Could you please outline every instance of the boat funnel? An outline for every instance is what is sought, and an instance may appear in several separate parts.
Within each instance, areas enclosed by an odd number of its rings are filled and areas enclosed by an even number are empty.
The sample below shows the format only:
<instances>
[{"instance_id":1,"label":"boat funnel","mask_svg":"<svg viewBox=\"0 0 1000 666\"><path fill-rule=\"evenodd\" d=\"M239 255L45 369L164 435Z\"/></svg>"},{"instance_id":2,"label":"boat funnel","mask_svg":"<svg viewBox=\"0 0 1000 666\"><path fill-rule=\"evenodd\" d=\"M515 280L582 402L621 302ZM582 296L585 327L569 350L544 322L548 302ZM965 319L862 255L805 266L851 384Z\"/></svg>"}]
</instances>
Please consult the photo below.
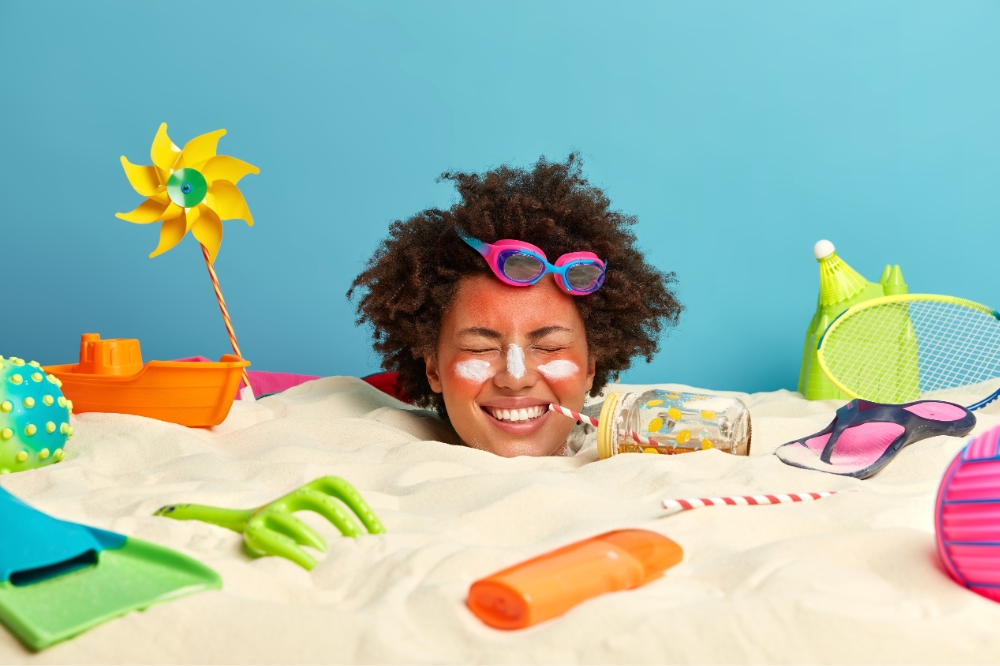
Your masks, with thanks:
<instances>
[{"instance_id":1,"label":"boat funnel","mask_svg":"<svg viewBox=\"0 0 1000 666\"><path fill-rule=\"evenodd\" d=\"M136 374L142 370L143 366L139 342L137 339L113 339L101 340L99 334L91 333L84 333L81 338L78 372L97 375L123 376Z\"/></svg>"}]
</instances>

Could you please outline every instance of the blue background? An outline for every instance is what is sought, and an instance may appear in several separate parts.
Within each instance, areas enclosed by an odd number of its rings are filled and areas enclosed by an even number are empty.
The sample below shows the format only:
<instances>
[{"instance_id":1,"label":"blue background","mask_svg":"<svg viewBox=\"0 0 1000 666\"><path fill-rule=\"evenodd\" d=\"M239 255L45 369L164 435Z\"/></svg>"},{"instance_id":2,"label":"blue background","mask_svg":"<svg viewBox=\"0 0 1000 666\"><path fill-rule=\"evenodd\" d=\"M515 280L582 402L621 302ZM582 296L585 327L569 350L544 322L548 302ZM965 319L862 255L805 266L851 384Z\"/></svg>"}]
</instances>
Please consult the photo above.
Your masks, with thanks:
<instances>
[{"instance_id":1,"label":"blue background","mask_svg":"<svg viewBox=\"0 0 1000 666\"><path fill-rule=\"evenodd\" d=\"M393 220L454 201L454 190L434 179L446 169L478 170L582 151L585 171L620 210L637 215L640 244L654 264L677 273L685 313L651 366L639 361L626 381L677 381L719 389L760 390L795 387L804 335L818 295L818 270L810 249L818 238L831 238L842 257L869 279L877 279L885 263L900 263L911 290L954 294L1000 307L995 266L1000 166L1000 3L992 2L508 2L348 2L72 3L0 2L0 353L52 363L75 361L80 332L141 339L145 359L224 354L229 346L199 250L192 238L152 261L159 225L132 225L112 216L141 202L121 171L119 155L145 165L156 127L165 120L175 144L224 126L220 150L262 168L239 184L258 223L228 222L217 268L243 350L256 369L360 376L379 369L366 331L357 327L345 291Z\"/></svg>"}]
</instances>

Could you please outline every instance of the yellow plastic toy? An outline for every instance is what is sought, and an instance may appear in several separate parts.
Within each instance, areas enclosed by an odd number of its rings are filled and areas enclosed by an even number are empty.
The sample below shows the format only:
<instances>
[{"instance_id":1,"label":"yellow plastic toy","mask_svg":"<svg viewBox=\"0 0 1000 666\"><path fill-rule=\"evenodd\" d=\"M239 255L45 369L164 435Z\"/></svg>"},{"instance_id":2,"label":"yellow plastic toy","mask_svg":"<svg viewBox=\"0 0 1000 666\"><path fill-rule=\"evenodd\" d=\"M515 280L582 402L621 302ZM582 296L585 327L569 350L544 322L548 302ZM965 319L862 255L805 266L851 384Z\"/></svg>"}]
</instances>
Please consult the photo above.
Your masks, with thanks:
<instances>
[{"instance_id":1,"label":"yellow plastic toy","mask_svg":"<svg viewBox=\"0 0 1000 666\"><path fill-rule=\"evenodd\" d=\"M180 150L168 137L166 123L161 123L151 148L152 166L134 165L122 155L121 162L130 183L138 194L149 198L130 213L117 213L115 217L142 225L162 221L159 245L149 257L155 257L175 247L189 231L209 252L209 260L213 264L222 243L222 220L243 219L252 227L253 220L243 196L236 184L244 175L260 173L258 168L234 157L216 154L218 141L227 131L222 129L195 137Z\"/></svg>"},{"instance_id":2,"label":"yellow plastic toy","mask_svg":"<svg viewBox=\"0 0 1000 666\"><path fill-rule=\"evenodd\" d=\"M155 257L175 247L189 231L200 244L234 354L242 356L213 265L221 245L223 231L222 220L242 219L251 227L254 223L244 197L236 185L246 174L259 174L258 168L234 157L217 154L217 143L227 130L221 129L193 138L180 150L168 136L166 123L161 123L150 150L152 166L134 165L123 155L120 161L133 188L148 199L129 213L117 213L116 217L133 223L144 224L162 221L159 244L149 257ZM245 386L242 393L243 399L254 399L249 379L244 369L242 376Z\"/></svg>"}]
</instances>

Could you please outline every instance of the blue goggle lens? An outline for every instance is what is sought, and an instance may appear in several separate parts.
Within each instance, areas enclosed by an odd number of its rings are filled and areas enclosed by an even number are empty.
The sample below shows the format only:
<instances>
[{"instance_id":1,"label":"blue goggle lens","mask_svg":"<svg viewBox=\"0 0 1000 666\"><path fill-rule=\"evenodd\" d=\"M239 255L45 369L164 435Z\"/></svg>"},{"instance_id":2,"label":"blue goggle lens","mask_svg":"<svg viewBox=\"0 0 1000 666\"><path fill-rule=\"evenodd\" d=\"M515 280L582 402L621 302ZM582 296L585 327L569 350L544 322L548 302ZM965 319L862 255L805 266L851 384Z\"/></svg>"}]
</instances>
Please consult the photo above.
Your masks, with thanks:
<instances>
[{"instance_id":1,"label":"blue goggle lens","mask_svg":"<svg viewBox=\"0 0 1000 666\"><path fill-rule=\"evenodd\" d=\"M545 265L536 257L517 250L501 252L498 261L504 275L512 281L529 283L538 278L545 272Z\"/></svg>"},{"instance_id":2,"label":"blue goggle lens","mask_svg":"<svg viewBox=\"0 0 1000 666\"><path fill-rule=\"evenodd\" d=\"M565 274L566 281L569 286L575 290L582 292L589 293L597 290L603 285L605 274L604 269L598 265L593 263L579 263L569 267Z\"/></svg>"}]
</instances>

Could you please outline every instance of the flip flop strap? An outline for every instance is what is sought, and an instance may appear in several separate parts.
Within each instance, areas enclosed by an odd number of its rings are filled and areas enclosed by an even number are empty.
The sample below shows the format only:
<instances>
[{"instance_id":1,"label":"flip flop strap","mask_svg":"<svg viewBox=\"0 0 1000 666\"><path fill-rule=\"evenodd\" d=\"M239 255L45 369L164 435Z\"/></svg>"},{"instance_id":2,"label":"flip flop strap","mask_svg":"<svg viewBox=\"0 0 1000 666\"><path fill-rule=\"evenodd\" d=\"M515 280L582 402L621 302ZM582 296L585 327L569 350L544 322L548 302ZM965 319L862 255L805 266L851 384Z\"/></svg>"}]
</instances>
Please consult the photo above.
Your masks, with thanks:
<instances>
[{"instance_id":1,"label":"flip flop strap","mask_svg":"<svg viewBox=\"0 0 1000 666\"><path fill-rule=\"evenodd\" d=\"M896 405L880 405L862 411L859 406L859 400L855 399L837 410L836 424L826 444L820 457L821 461L827 464L831 464L832 454L842 433L851 427L867 423L879 422L894 423L904 427L904 432L908 433L910 429L908 425L901 423L895 410L902 406Z\"/></svg>"}]
</instances>

